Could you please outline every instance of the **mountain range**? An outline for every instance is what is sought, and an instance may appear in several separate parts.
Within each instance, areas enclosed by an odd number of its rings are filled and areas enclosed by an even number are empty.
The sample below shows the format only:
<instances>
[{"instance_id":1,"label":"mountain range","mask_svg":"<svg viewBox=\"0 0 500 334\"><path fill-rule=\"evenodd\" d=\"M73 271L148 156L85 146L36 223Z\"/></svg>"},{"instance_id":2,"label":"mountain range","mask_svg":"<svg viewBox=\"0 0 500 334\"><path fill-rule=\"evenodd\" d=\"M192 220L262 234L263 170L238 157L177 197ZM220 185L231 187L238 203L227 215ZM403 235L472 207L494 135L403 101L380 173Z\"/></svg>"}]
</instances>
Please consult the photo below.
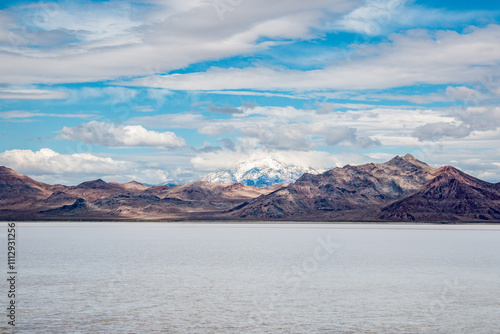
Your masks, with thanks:
<instances>
[{"instance_id":1,"label":"mountain range","mask_svg":"<svg viewBox=\"0 0 500 334\"><path fill-rule=\"evenodd\" d=\"M100 180L88 181L75 186L51 185L36 181L7 167L0 167L0 219L5 220L207 220L316 221L429 222L500 222L500 183L489 183L473 177L451 166L434 168L409 155L395 157L386 163L371 163L332 169L320 174L306 173L290 184L278 184L258 187L239 183L225 184L203 181L176 186L146 186L136 182L122 183L107 182ZM244 175L234 172L230 177ZM217 181L224 180L220 176Z\"/></svg>"}]
</instances>

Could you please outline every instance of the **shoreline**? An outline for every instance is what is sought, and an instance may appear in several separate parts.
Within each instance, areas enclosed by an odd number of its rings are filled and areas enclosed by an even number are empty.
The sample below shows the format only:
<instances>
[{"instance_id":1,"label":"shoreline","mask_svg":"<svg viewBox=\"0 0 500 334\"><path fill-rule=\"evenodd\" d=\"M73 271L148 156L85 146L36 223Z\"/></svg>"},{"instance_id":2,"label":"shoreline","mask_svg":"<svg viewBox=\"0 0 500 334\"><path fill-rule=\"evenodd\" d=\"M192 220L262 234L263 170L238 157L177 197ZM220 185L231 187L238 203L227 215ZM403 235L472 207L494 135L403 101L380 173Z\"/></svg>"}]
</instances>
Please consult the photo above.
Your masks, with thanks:
<instances>
[{"instance_id":1,"label":"shoreline","mask_svg":"<svg viewBox=\"0 0 500 334\"><path fill-rule=\"evenodd\" d=\"M133 224L136 225L172 225L193 226L202 225L209 226L222 225L257 226L268 225L285 227L290 226L312 226L316 225L327 226L332 226L356 228L372 228L408 227L408 228L417 226L422 227L455 226L472 227L476 226L491 227L491 226L500 227L500 223L484 222L390 222L341 222L311 221L231 221L210 221L206 220L202 221L138 221L106 220L98 221L94 220L68 221L0 221L0 226L6 226L10 223L20 224L20 226L83 226L100 226L125 226Z\"/></svg>"}]
</instances>

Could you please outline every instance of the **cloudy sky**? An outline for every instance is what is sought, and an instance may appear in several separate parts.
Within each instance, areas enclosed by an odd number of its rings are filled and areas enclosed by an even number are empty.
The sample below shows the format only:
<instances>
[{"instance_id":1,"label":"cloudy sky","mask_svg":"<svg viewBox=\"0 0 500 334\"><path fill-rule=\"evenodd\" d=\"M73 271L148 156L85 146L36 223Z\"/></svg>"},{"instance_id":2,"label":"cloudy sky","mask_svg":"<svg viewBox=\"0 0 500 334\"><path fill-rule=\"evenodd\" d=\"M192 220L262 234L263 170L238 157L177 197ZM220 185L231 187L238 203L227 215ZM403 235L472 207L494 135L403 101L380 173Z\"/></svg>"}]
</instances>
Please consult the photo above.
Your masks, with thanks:
<instances>
[{"instance_id":1,"label":"cloudy sky","mask_svg":"<svg viewBox=\"0 0 500 334\"><path fill-rule=\"evenodd\" d=\"M133 180L151 184L181 180L192 180L210 172L229 168L240 162L272 156L282 162L323 169L350 164L385 161L396 155L409 153L434 166L451 164L477 177L494 182L500 182L500 6L496 1L376 0L265 0L23 1L0 2L0 163L44 182L70 184L98 178L121 182Z\"/></svg>"}]
</instances>

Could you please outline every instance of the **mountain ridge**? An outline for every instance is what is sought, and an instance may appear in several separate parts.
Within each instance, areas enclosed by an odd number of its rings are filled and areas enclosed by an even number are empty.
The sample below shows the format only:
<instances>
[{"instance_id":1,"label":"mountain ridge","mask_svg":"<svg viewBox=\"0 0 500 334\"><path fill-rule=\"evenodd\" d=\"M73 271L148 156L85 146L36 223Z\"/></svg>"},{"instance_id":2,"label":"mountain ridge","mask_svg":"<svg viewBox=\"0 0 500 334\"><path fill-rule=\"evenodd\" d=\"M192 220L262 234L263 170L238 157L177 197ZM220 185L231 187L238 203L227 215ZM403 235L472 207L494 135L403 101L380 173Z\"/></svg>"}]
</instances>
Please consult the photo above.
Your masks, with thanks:
<instances>
[{"instance_id":1,"label":"mountain ridge","mask_svg":"<svg viewBox=\"0 0 500 334\"><path fill-rule=\"evenodd\" d=\"M34 180L7 167L0 167L0 219L7 220L187 220L300 221L442 222L500 222L500 183L490 183L471 176L451 166L434 168L410 155L395 157L384 163L370 163L354 166L337 167L319 174L305 173L294 182L286 185L280 184L264 187L254 187L239 183L223 184L201 181L175 186L146 186L136 182L118 183L99 180L87 181L75 186L49 185Z\"/></svg>"},{"instance_id":2,"label":"mountain ridge","mask_svg":"<svg viewBox=\"0 0 500 334\"><path fill-rule=\"evenodd\" d=\"M402 158L397 156L385 163L379 164L372 163L356 166L347 165L343 167L338 167L317 175L305 174L294 183L268 195L267 197L255 199L237 211L233 211L231 215L233 218L240 217L244 219L278 219L302 219L313 216L324 219L363 219L375 205L380 205L390 200L395 200L417 189L432 177L435 169L417 160L411 154Z\"/></svg>"},{"instance_id":3,"label":"mountain ridge","mask_svg":"<svg viewBox=\"0 0 500 334\"><path fill-rule=\"evenodd\" d=\"M428 182L417 192L411 196L397 201L386 207L382 208L381 219L411 220L438 220L443 219L449 221L458 221L466 219L491 220L500 220L500 190L495 184L486 182L471 176L451 166L445 166L438 169L436 176Z\"/></svg>"}]
</instances>

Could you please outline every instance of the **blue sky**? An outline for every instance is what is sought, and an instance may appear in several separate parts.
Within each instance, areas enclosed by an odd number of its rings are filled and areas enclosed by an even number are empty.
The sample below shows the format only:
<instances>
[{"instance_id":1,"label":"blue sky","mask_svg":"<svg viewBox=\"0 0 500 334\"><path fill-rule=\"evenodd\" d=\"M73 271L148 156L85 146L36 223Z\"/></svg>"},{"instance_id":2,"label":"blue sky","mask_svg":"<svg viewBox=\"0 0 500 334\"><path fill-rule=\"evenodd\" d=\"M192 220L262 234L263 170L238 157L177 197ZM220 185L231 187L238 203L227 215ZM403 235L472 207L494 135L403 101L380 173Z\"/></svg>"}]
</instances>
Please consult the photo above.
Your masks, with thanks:
<instances>
[{"instance_id":1,"label":"blue sky","mask_svg":"<svg viewBox=\"0 0 500 334\"><path fill-rule=\"evenodd\" d=\"M149 0L143 1L12 1L2 3L0 9L0 163L45 182L71 184L97 178L121 182L135 180L150 184L175 181L195 180L207 173L228 168L243 161L272 157L286 163L322 169L351 164L386 161L395 155L409 153L434 166L451 164L477 177L494 182L500 182L500 70L500 5L492 1L314 0L310 1L288 0L265 1L257 0Z\"/></svg>"}]
</instances>

